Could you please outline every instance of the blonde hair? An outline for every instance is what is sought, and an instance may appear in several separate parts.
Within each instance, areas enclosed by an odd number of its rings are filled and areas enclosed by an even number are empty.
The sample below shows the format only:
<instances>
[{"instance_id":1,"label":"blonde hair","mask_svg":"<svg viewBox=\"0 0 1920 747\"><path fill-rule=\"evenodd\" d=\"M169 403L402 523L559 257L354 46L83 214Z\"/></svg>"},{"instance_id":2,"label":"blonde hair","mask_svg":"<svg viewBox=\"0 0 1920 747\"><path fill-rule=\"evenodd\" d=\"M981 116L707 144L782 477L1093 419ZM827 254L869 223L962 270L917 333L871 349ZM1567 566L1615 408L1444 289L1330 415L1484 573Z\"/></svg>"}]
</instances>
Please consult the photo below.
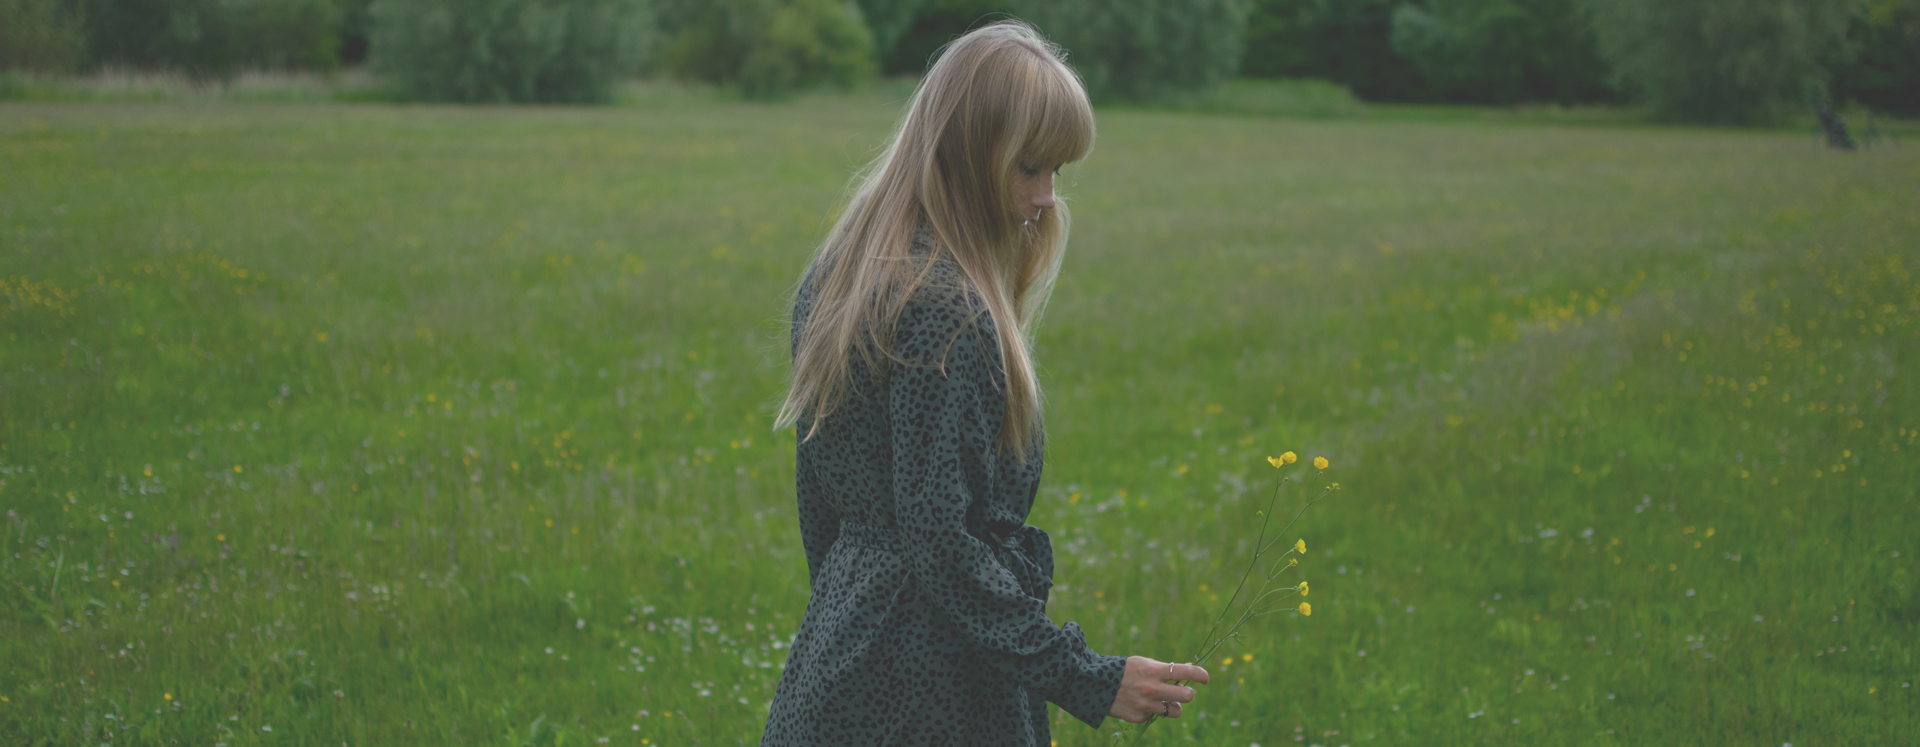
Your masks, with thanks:
<instances>
[{"instance_id":1,"label":"blonde hair","mask_svg":"<svg viewBox=\"0 0 1920 747\"><path fill-rule=\"evenodd\" d=\"M1039 438L1041 395L1030 351L1031 333L1052 289L1067 239L1069 214L1061 203L1030 224L1021 222L1010 182L1013 168L1049 168L1082 160L1093 145L1094 117L1081 80L1064 62L1064 53L1024 22L1002 21L973 31L946 45L917 88L888 148L854 179L856 187L844 213L823 242L809 270L816 294L810 313L797 333L790 384L775 427L791 427L804 416L812 419L809 438L845 399L857 354L865 365L876 365L875 353L892 359L888 346L901 311L933 265L909 255L917 231L924 226L931 238L931 261L950 255L984 304L998 337L1007 397L998 448L1024 457Z\"/></svg>"}]
</instances>

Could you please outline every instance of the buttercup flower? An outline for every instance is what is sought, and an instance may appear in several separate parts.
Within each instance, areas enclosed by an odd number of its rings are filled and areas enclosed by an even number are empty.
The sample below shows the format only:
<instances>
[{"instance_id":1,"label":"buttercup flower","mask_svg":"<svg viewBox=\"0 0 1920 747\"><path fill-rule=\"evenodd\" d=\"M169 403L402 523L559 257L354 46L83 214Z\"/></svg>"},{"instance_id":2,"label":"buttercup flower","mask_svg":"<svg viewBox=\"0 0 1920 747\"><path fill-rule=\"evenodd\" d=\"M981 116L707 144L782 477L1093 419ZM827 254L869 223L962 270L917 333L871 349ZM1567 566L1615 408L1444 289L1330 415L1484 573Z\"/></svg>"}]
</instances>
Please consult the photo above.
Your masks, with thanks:
<instances>
[{"instance_id":1,"label":"buttercup flower","mask_svg":"<svg viewBox=\"0 0 1920 747\"><path fill-rule=\"evenodd\" d=\"M1300 594L1303 596L1309 595L1310 590L1307 582L1303 581L1297 587Z\"/></svg>"},{"instance_id":2,"label":"buttercup flower","mask_svg":"<svg viewBox=\"0 0 1920 747\"><path fill-rule=\"evenodd\" d=\"M1323 470L1327 468L1329 464L1328 460L1324 457L1315 457L1313 461L1315 468Z\"/></svg>"},{"instance_id":3,"label":"buttercup flower","mask_svg":"<svg viewBox=\"0 0 1920 747\"><path fill-rule=\"evenodd\" d=\"M1301 614L1305 616L1311 616L1312 610L1310 603L1302 602L1298 609Z\"/></svg>"},{"instance_id":4,"label":"buttercup flower","mask_svg":"<svg viewBox=\"0 0 1920 747\"><path fill-rule=\"evenodd\" d=\"M1285 463L1281 458L1270 456L1266 459L1273 467L1278 468L1284 467Z\"/></svg>"},{"instance_id":5,"label":"buttercup flower","mask_svg":"<svg viewBox=\"0 0 1920 747\"><path fill-rule=\"evenodd\" d=\"M1301 554L1305 554L1307 550L1304 539L1298 539L1295 546L1295 551Z\"/></svg>"},{"instance_id":6,"label":"buttercup flower","mask_svg":"<svg viewBox=\"0 0 1920 747\"><path fill-rule=\"evenodd\" d=\"M1289 451L1282 454L1280 458L1284 464L1291 464L1297 462L1297 456L1293 451Z\"/></svg>"}]
</instances>

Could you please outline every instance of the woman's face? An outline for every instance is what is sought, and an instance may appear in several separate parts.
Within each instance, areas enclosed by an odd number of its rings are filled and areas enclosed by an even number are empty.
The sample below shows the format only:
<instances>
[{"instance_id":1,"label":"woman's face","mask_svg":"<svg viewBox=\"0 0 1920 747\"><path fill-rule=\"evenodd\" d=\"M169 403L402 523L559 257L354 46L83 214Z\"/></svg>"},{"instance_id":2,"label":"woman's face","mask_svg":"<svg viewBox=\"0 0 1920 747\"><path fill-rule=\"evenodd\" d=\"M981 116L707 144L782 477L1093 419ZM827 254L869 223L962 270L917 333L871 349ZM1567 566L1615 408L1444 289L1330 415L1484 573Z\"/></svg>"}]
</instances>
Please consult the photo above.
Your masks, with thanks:
<instances>
[{"instance_id":1,"label":"woman's face","mask_svg":"<svg viewBox=\"0 0 1920 747\"><path fill-rule=\"evenodd\" d=\"M1055 206L1054 179L1058 173L1060 165L1018 163L1012 179L1014 203L1023 221L1037 221L1044 210Z\"/></svg>"}]
</instances>

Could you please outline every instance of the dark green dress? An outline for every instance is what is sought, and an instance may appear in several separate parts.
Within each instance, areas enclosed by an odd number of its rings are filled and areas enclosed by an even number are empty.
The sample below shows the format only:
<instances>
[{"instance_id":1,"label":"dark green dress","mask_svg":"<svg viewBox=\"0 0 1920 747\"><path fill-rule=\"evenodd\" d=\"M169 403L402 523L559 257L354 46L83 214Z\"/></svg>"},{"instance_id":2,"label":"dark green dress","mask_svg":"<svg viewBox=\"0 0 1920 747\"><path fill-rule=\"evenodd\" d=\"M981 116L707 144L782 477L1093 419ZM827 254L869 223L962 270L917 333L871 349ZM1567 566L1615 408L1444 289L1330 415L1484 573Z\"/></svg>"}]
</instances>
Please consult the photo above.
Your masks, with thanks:
<instances>
[{"instance_id":1,"label":"dark green dress","mask_svg":"<svg viewBox=\"0 0 1920 747\"><path fill-rule=\"evenodd\" d=\"M1055 625L1044 612L1053 566L1047 534L1025 523L1037 491L1042 466L1038 448L1024 461L996 449L1006 396L997 336L991 319L956 264L949 257L934 263L926 284L916 290L899 320L891 351L898 360L855 374L846 402L796 449L798 514L811 580L811 598L774 698L763 745L1050 745L1046 701L1097 728L1118 691L1126 659L1092 652L1077 624ZM794 330L805 324L814 294L811 271L796 299ZM913 257L923 264L927 256L924 233ZM798 432L806 434L813 424L803 416Z\"/></svg>"}]
</instances>

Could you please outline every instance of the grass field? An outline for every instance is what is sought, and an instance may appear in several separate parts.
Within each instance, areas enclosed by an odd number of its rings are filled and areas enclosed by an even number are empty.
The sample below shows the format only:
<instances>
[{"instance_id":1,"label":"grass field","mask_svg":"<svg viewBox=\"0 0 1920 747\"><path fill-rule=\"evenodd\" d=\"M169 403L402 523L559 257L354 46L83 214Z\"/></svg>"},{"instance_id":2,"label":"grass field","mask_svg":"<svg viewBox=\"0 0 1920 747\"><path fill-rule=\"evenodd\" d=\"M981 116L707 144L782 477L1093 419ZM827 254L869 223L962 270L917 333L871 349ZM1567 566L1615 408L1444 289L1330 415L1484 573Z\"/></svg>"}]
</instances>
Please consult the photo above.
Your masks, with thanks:
<instances>
[{"instance_id":1,"label":"grass field","mask_svg":"<svg viewBox=\"0 0 1920 747\"><path fill-rule=\"evenodd\" d=\"M9 744L753 744L808 594L792 500L792 436L768 422L783 377L785 299L853 169L881 143L897 108L871 94L766 106L719 102L594 110L203 104L0 104L0 741ZM1920 148L1826 152L1798 133L1451 122L1307 121L1108 111L1096 155L1068 173L1077 231L1037 348L1049 397L1048 474L1032 522L1051 531L1060 557L1051 614L1080 622L1101 652L1187 658L1249 551L1253 520L1282 474L1288 508L1334 480L1343 488L1300 522L1315 614L1264 617L1232 648L1187 718L1153 726L1148 744L1912 744L1920 729L1916 547L1920 380L1903 372L1920 348ZM1089 730L1055 712L1060 745L1108 744L1124 724ZM1275 472L1263 458L1287 450L1331 458L1330 470Z\"/></svg>"}]
</instances>

